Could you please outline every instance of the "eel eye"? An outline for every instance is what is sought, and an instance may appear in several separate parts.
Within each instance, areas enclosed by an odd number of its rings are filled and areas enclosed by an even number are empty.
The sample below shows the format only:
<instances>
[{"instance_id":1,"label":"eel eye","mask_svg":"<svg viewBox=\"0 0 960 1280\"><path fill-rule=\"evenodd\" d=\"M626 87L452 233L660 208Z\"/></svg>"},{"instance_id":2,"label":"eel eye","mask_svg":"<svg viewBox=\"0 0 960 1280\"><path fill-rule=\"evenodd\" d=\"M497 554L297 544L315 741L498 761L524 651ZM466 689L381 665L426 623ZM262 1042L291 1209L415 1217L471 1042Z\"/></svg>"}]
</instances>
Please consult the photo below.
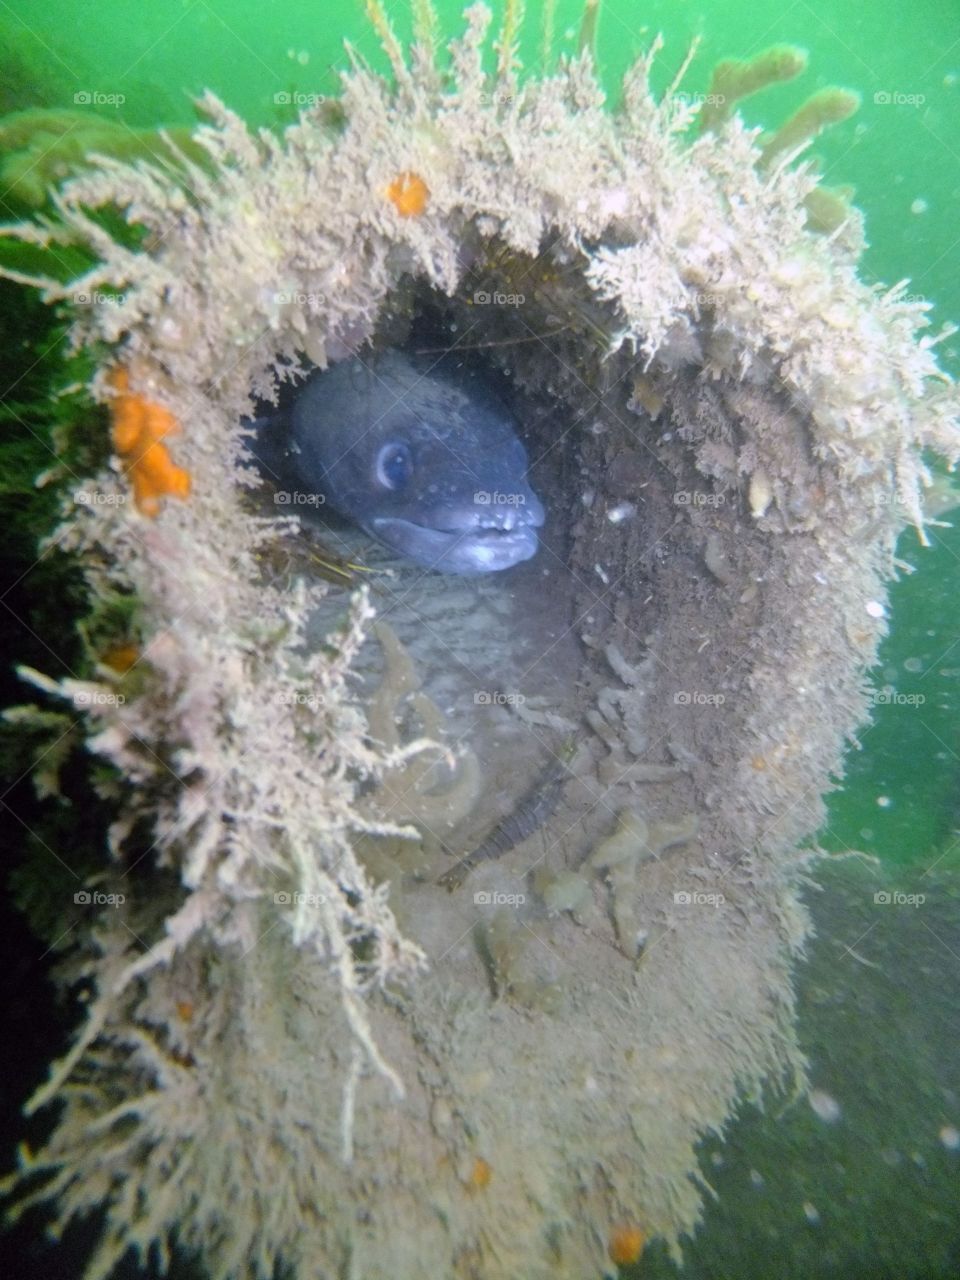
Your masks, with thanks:
<instances>
[{"instance_id":1,"label":"eel eye","mask_svg":"<svg viewBox=\"0 0 960 1280\"><path fill-rule=\"evenodd\" d=\"M376 478L381 485L392 490L400 489L409 481L413 471L413 460L409 447L401 442L391 442L381 447L376 460Z\"/></svg>"}]
</instances>

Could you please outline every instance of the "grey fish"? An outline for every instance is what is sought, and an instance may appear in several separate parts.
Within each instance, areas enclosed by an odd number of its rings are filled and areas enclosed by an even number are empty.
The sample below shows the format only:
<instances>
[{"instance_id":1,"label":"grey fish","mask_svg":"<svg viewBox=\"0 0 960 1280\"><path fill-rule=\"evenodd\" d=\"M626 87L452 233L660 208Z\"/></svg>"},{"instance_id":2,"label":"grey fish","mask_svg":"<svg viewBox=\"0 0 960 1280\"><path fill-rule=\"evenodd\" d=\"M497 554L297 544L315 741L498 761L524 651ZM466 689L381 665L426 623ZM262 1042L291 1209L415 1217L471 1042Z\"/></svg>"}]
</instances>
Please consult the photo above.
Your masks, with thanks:
<instances>
[{"instance_id":1,"label":"grey fish","mask_svg":"<svg viewBox=\"0 0 960 1280\"><path fill-rule=\"evenodd\" d=\"M418 563L447 573L478 574L508 568L535 555L545 510L526 480L528 458L509 413L490 390L450 364L420 367L400 351L388 351L375 358L347 360L312 375L297 395L291 414L292 461L301 483L375 538Z\"/></svg>"}]
</instances>

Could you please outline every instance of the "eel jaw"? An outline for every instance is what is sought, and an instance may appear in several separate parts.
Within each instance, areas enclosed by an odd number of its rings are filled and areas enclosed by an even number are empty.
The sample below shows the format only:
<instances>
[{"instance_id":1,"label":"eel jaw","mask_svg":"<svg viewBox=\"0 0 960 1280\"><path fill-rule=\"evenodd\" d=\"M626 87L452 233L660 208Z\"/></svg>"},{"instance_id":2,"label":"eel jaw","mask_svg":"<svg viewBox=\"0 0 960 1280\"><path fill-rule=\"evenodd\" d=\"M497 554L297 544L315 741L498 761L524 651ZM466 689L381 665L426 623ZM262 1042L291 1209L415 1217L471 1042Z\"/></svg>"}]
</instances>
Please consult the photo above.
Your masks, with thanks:
<instances>
[{"instance_id":1,"label":"eel jaw","mask_svg":"<svg viewBox=\"0 0 960 1280\"><path fill-rule=\"evenodd\" d=\"M538 549L537 529L529 523L509 521L510 528L504 528L501 522L478 525L456 530L439 530L397 517L374 517L367 530L382 542L423 566L447 573L476 574L503 570L532 557Z\"/></svg>"}]
</instances>

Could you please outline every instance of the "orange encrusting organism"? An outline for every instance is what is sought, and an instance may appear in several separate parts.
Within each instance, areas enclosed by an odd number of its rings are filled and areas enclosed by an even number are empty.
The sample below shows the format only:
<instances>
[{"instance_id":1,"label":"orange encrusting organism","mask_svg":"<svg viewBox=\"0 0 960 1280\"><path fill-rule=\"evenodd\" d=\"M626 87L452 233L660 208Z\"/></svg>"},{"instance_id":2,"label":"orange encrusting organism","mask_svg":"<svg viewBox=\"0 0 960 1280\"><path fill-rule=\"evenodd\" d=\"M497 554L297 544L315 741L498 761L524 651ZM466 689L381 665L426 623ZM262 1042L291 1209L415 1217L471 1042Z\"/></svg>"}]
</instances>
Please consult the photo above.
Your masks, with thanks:
<instances>
[{"instance_id":1,"label":"orange encrusting organism","mask_svg":"<svg viewBox=\"0 0 960 1280\"><path fill-rule=\"evenodd\" d=\"M104 653L100 660L107 667L121 675L127 675L139 661L142 655L138 646L131 643L114 646Z\"/></svg>"},{"instance_id":2,"label":"orange encrusting organism","mask_svg":"<svg viewBox=\"0 0 960 1280\"><path fill-rule=\"evenodd\" d=\"M394 204L399 214L404 217L418 216L424 212L429 199L429 189L421 177L411 171L404 171L386 189L387 198Z\"/></svg>"},{"instance_id":3,"label":"orange encrusting organism","mask_svg":"<svg viewBox=\"0 0 960 1280\"><path fill-rule=\"evenodd\" d=\"M167 496L186 498L190 491L190 473L174 464L163 441L166 436L178 433L181 429L175 417L166 409L129 390L129 375L127 369L119 366L110 373L109 382L117 394L112 402L112 438L114 447L133 485L134 503L143 515L153 518L160 512L160 498Z\"/></svg>"},{"instance_id":4,"label":"orange encrusting organism","mask_svg":"<svg viewBox=\"0 0 960 1280\"><path fill-rule=\"evenodd\" d=\"M608 1253L611 1261L620 1266L630 1265L636 1263L642 1255L645 1239L645 1233L634 1224L617 1226L611 1233L608 1243Z\"/></svg>"}]
</instances>

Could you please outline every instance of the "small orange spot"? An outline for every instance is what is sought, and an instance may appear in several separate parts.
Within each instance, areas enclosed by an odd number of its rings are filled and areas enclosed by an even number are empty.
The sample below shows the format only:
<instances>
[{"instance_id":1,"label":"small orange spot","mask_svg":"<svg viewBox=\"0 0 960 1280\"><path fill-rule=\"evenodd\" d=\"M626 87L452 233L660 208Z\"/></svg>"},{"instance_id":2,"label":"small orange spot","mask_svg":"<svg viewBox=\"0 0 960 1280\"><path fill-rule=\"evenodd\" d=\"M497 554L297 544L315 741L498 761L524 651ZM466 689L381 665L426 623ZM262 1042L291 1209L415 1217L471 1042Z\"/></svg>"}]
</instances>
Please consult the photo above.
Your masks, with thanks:
<instances>
[{"instance_id":1,"label":"small orange spot","mask_svg":"<svg viewBox=\"0 0 960 1280\"><path fill-rule=\"evenodd\" d=\"M766 759L763 756L757 755L751 758L751 764L754 769L758 771L764 771L767 767Z\"/></svg>"},{"instance_id":2,"label":"small orange spot","mask_svg":"<svg viewBox=\"0 0 960 1280\"><path fill-rule=\"evenodd\" d=\"M414 172L404 171L386 189L387 198L394 204L399 214L404 217L419 216L424 212L429 198L429 189L423 180Z\"/></svg>"},{"instance_id":3,"label":"small orange spot","mask_svg":"<svg viewBox=\"0 0 960 1280\"><path fill-rule=\"evenodd\" d=\"M635 1225L621 1225L614 1229L610 1236L608 1247L608 1253L611 1261L620 1266L636 1263L642 1255L646 1234Z\"/></svg>"},{"instance_id":4,"label":"small orange spot","mask_svg":"<svg viewBox=\"0 0 960 1280\"><path fill-rule=\"evenodd\" d=\"M493 1173L491 1165L483 1158L477 1157L474 1161L468 1181L468 1185L471 1190L481 1190L489 1186Z\"/></svg>"},{"instance_id":5,"label":"small orange spot","mask_svg":"<svg viewBox=\"0 0 960 1280\"><path fill-rule=\"evenodd\" d=\"M140 648L133 644L126 644L111 648L100 658L103 664L120 674L127 674L137 663L141 656Z\"/></svg>"},{"instance_id":6,"label":"small orange spot","mask_svg":"<svg viewBox=\"0 0 960 1280\"><path fill-rule=\"evenodd\" d=\"M187 1000L181 1000L176 1003L176 1008L178 1015L182 1021L187 1022L192 1021L194 1014L194 1006L192 1002Z\"/></svg>"},{"instance_id":7,"label":"small orange spot","mask_svg":"<svg viewBox=\"0 0 960 1280\"><path fill-rule=\"evenodd\" d=\"M163 438L180 431L180 425L169 411L129 390L129 374L125 368L119 367L112 371L109 380L117 394L112 403L112 437L114 446L133 485L135 504L141 513L151 518L159 514L161 497L170 496L184 498L190 493L190 477L188 472L173 463Z\"/></svg>"}]
</instances>

